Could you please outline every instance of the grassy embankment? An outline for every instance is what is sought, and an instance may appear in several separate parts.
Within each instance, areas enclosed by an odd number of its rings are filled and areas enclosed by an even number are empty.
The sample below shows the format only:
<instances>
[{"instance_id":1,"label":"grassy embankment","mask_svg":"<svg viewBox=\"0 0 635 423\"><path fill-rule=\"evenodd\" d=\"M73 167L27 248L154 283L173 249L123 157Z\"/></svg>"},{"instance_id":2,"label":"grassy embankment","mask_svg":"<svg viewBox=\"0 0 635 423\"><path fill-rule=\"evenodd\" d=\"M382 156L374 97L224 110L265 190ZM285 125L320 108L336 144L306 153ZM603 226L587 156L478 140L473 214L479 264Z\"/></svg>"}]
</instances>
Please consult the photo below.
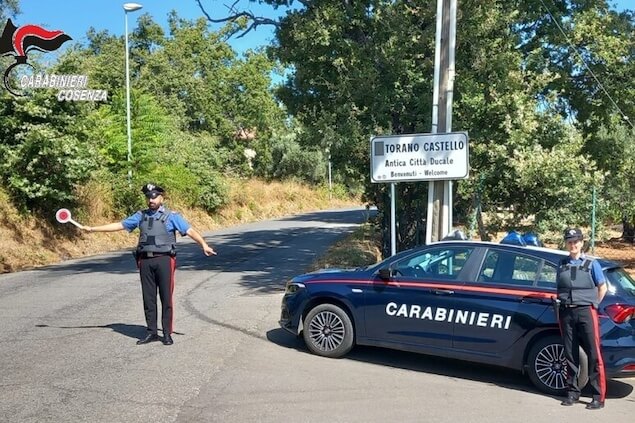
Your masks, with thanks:
<instances>
[{"instance_id":1,"label":"grassy embankment","mask_svg":"<svg viewBox=\"0 0 635 423\"><path fill-rule=\"evenodd\" d=\"M81 232L70 224L64 225L36 218L31 215L22 215L11 204L6 193L0 190L0 237L3 241L3 247L0 253L0 272L10 272L50 264L69 259L132 247L136 244L137 235L124 232L90 234ZM314 189L295 183L264 182L259 180L230 180L230 202L213 217L200 210L181 207L176 199L172 203L167 195L166 202L170 208L182 213L195 228L202 232L209 231L238 224L316 210L331 209L362 205L358 199L329 198L327 189ZM97 225L120 220L121 216L112 216L112 200L107 187L85 187L79 194L82 211L72 211L74 219L85 225ZM368 254L360 244L362 256ZM51 210L52 217L56 210Z\"/></svg>"},{"instance_id":2,"label":"grassy embankment","mask_svg":"<svg viewBox=\"0 0 635 423\"><path fill-rule=\"evenodd\" d=\"M3 241L3 247L0 253L0 273L26 269L93 254L133 247L136 243L136 235L123 232L92 234L82 233L70 224L65 225L21 215L11 204L6 193L0 189L0 236ZM182 213L194 227L203 232L233 225L309 211L361 205L361 201L354 199L330 198L325 189L314 189L295 183L264 182L257 180L230 180L230 200L228 205L212 216L200 210L195 210L179 206L178 201L166 200L169 207ZM351 235L331 247L325 255L316 260L308 270L330 267L355 267L374 263L380 260L379 238L374 226L367 222ZM88 186L80 194L82 209L76 214L73 210L73 217L85 225L96 225L119 220L121 216L112 216L112 200L107 187ZM595 255L622 262L630 273L635 276L635 248L632 244L609 238L596 244Z\"/></svg>"},{"instance_id":3,"label":"grassy embankment","mask_svg":"<svg viewBox=\"0 0 635 423\"><path fill-rule=\"evenodd\" d=\"M315 270L332 267L351 268L373 264L381 260L380 240L375 226L371 223L365 223L358 228L354 233L330 247L326 253L312 264L309 270Z\"/></svg>"}]
</instances>

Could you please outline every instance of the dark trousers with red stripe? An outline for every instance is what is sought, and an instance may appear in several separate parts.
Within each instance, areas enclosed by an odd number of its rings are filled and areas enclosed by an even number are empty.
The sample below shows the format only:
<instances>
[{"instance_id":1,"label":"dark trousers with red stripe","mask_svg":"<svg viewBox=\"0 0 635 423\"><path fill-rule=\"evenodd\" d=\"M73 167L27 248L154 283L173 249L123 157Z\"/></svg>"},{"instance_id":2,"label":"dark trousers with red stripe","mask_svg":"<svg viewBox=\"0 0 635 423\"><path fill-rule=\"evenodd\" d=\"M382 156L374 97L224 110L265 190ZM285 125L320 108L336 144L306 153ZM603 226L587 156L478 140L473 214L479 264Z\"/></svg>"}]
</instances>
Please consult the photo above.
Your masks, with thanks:
<instances>
[{"instance_id":1,"label":"dark trousers with red stripe","mask_svg":"<svg viewBox=\"0 0 635 423\"><path fill-rule=\"evenodd\" d=\"M589 383L594 400L605 401L606 381L603 362L600 347L600 339L598 315L594 307L590 306L578 306L576 307L560 307L560 324L563 340L565 357L568 367L567 376L568 394L576 397L580 397L582 387L578 386L577 377L580 370L579 347L581 346L587 355L589 368Z\"/></svg>"},{"instance_id":2,"label":"dark trousers with red stripe","mask_svg":"<svg viewBox=\"0 0 635 423\"><path fill-rule=\"evenodd\" d=\"M164 335L173 333L173 306L174 276L176 265L176 258L167 255L149 258L144 258L139 260L139 266L145 316L148 331L156 335L158 331L157 324L157 289L161 301L162 311L162 327Z\"/></svg>"}]
</instances>

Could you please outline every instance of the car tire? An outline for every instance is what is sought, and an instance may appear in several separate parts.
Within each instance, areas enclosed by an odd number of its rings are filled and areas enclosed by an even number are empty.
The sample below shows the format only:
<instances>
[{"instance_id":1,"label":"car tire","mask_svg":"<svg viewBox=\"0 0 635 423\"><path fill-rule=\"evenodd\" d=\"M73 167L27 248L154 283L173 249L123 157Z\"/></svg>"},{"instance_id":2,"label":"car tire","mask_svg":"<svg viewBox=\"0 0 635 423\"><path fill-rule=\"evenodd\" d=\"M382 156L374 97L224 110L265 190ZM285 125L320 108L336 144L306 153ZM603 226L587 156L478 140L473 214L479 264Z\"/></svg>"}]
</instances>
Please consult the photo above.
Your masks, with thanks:
<instances>
[{"instance_id":1,"label":"car tire","mask_svg":"<svg viewBox=\"0 0 635 423\"><path fill-rule=\"evenodd\" d=\"M333 304L320 304L309 311L304 321L303 330L303 336L305 343L311 352L317 355L333 358L342 357L352 349L354 341L354 331L351 319L347 313L339 307Z\"/></svg>"},{"instance_id":2,"label":"car tire","mask_svg":"<svg viewBox=\"0 0 635 423\"><path fill-rule=\"evenodd\" d=\"M529 351L527 361L528 377L537 389L549 395L562 396L566 396L566 361L564 357L564 349L561 338L557 336L550 336L540 339L534 343ZM580 347L580 371L578 377L578 385L581 389L588 383L588 359L586 353Z\"/></svg>"}]
</instances>

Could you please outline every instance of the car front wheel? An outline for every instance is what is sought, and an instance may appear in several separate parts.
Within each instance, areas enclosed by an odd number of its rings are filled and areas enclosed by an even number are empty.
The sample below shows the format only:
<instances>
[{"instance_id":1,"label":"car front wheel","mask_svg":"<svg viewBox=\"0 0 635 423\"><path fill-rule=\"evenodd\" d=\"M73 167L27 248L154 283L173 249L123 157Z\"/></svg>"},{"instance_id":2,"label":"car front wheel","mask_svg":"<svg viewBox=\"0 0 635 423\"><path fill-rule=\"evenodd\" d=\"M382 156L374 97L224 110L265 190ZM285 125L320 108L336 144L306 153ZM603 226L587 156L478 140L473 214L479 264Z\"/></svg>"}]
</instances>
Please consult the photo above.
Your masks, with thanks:
<instances>
[{"instance_id":1,"label":"car front wheel","mask_svg":"<svg viewBox=\"0 0 635 423\"><path fill-rule=\"evenodd\" d=\"M350 351L353 346L354 336L354 329L350 318L346 312L339 307L333 304L320 304L309 311L304 321L303 330L303 336L306 344L310 351L317 355L333 358L341 357Z\"/></svg>"},{"instance_id":2,"label":"car front wheel","mask_svg":"<svg viewBox=\"0 0 635 423\"><path fill-rule=\"evenodd\" d=\"M562 396L566 396L566 377L567 367L564 355L564 349L560 337L554 336L550 336L539 340L532 346L529 352L527 362L528 374L531 381L539 390L550 395ZM581 389L588 383L588 359L585 352L580 347L580 371L578 377L578 385Z\"/></svg>"}]
</instances>

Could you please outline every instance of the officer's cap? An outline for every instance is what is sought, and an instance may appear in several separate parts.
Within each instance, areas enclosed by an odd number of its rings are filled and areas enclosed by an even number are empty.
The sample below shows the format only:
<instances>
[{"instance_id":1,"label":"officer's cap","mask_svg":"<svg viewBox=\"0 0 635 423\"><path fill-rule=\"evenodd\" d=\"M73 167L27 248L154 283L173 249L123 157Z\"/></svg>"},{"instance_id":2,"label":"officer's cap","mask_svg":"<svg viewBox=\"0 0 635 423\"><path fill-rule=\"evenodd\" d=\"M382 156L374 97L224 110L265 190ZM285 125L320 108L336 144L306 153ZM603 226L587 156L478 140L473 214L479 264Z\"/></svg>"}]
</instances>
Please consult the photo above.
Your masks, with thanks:
<instances>
[{"instance_id":1,"label":"officer's cap","mask_svg":"<svg viewBox=\"0 0 635 423\"><path fill-rule=\"evenodd\" d=\"M141 189L145 196L149 199L153 199L157 197L159 195L163 195L165 191L161 186L155 185L151 183L147 183Z\"/></svg>"},{"instance_id":2,"label":"officer's cap","mask_svg":"<svg viewBox=\"0 0 635 423\"><path fill-rule=\"evenodd\" d=\"M569 228L564 231L564 239L565 241L576 240L583 240L583 234L580 228Z\"/></svg>"}]
</instances>

